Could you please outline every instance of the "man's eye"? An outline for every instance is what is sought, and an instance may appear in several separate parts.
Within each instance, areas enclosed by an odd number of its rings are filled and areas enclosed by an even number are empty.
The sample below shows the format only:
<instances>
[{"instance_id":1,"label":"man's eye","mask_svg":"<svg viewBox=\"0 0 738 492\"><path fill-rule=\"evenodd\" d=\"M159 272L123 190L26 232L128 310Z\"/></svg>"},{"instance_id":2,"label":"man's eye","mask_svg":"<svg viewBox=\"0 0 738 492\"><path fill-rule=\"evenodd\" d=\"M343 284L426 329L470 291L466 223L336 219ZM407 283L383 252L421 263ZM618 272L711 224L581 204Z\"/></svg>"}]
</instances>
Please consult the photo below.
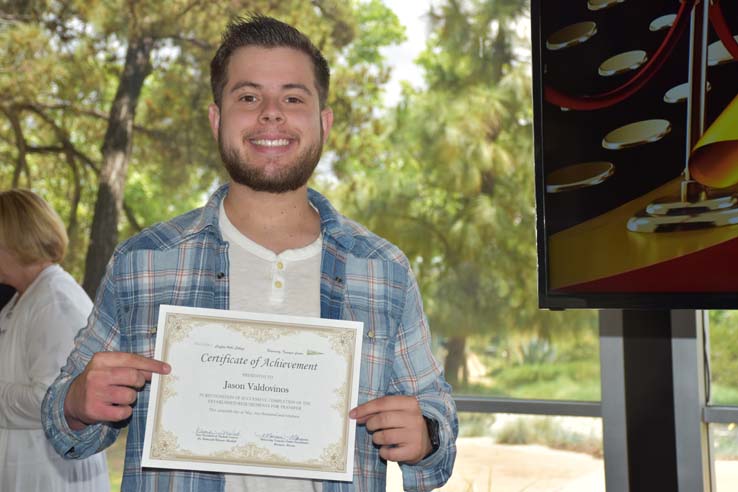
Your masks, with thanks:
<instances>
[{"instance_id":1,"label":"man's eye","mask_svg":"<svg viewBox=\"0 0 738 492\"><path fill-rule=\"evenodd\" d=\"M239 96L239 101L249 102L253 102L256 101L256 97L252 95L246 94Z\"/></svg>"},{"instance_id":2,"label":"man's eye","mask_svg":"<svg viewBox=\"0 0 738 492\"><path fill-rule=\"evenodd\" d=\"M302 102L302 99L299 98L294 96L290 96L286 98L286 102L293 104L297 104Z\"/></svg>"}]
</instances>

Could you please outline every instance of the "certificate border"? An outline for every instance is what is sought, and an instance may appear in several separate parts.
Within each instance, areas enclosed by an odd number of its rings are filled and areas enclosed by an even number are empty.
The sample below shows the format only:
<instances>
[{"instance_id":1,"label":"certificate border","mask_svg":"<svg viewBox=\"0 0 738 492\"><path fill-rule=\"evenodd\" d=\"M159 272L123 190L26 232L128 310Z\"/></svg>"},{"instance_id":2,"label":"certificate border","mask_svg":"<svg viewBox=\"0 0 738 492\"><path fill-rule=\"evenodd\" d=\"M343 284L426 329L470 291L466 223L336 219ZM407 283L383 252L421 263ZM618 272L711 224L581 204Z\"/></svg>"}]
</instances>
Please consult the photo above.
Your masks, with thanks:
<instances>
[{"instance_id":1,"label":"certificate border","mask_svg":"<svg viewBox=\"0 0 738 492\"><path fill-rule=\"evenodd\" d=\"M288 458L253 444L233 448L231 452L225 451L209 455L194 454L178 447L176 436L165 428L162 421L164 402L173 396L172 382L177 380L170 377L161 380L156 396L154 431L150 456L154 459L176 461L205 461L215 463L239 464L244 460L260 466L273 466L281 468L291 468L312 469L333 472L342 472L346 470L347 452L346 445L349 419L345 419L340 440L323 450L322 459L304 462L287 460ZM165 316L163 340L162 360L167 361L173 345L186 340L191 331L201 322L215 322L228 329L241 332L246 339L261 341L281 338L295 333L306 327L303 323L278 323L271 321L256 321L249 319L234 319L229 317L167 312ZM343 328L318 327L310 327L312 332L330 339L337 355L342 356L346 359L346 384L339 388L341 405L338 411L345 410L346 415L351 408L348 389L353 381L353 348L357 332Z\"/></svg>"},{"instance_id":2,"label":"certificate border","mask_svg":"<svg viewBox=\"0 0 738 492\"><path fill-rule=\"evenodd\" d=\"M172 384L177 376L170 375L163 378L155 373L152 378L142 461L144 467L171 468L296 477L349 481L353 479L355 421L348 418L348 412L357 402L363 322L256 313L165 305L161 305L157 333L155 357L167 362L173 344L183 340L193 328L192 324L215 321L237 331L252 330L251 337L277 339L305 328L331 340L337 354L346 358L346 384L338 389L339 412L345 411L344 423L339 441L327 446L319 459L312 458L307 461L293 462L253 443L209 456L197 455L177 448L177 437L161 425L164 402L173 395ZM284 328L288 330L277 335L270 333Z\"/></svg>"}]
</instances>

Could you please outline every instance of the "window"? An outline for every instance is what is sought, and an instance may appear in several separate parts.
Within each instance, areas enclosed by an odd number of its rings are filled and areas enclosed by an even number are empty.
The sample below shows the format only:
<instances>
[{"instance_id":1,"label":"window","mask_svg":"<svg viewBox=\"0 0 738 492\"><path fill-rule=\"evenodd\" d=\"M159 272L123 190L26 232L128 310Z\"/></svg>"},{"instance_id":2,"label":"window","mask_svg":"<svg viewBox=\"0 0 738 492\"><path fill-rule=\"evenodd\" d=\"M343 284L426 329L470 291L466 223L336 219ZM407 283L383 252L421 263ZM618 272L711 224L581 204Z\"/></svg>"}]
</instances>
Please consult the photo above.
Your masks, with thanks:
<instances>
[{"instance_id":1,"label":"window","mask_svg":"<svg viewBox=\"0 0 738 492\"><path fill-rule=\"evenodd\" d=\"M710 424L709 428L712 456L714 463L714 468L715 484L713 488L713 492L732 492L735 488L735 484L738 483L738 425L735 423L727 424Z\"/></svg>"},{"instance_id":2,"label":"window","mask_svg":"<svg viewBox=\"0 0 738 492\"><path fill-rule=\"evenodd\" d=\"M708 311L709 327L709 341L708 345L710 374L709 395L709 403L715 405L738 405L738 330L738 311L718 310Z\"/></svg>"},{"instance_id":3,"label":"window","mask_svg":"<svg viewBox=\"0 0 738 492\"><path fill-rule=\"evenodd\" d=\"M460 416L460 436L457 442L457 459L453 475L448 483L438 492L519 492L528 490L547 491L584 490L588 492L605 492L604 466L602 455L602 427L600 418L543 416L535 415L475 413L461 412ZM400 467L389 466L387 491L402 491Z\"/></svg>"},{"instance_id":4,"label":"window","mask_svg":"<svg viewBox=\"0 0 738 492\"><path fill-rule=\"evenodd\" d=\"M738 403L738 334L736 328L738 321L738 311L713 310L705 313L707 320L707 360L709 369L708 390L708 406L706 414L709 424L709 440L714 479L713 492L728 492L734 489L738 476Z\"/></svg>"}]
</instances>

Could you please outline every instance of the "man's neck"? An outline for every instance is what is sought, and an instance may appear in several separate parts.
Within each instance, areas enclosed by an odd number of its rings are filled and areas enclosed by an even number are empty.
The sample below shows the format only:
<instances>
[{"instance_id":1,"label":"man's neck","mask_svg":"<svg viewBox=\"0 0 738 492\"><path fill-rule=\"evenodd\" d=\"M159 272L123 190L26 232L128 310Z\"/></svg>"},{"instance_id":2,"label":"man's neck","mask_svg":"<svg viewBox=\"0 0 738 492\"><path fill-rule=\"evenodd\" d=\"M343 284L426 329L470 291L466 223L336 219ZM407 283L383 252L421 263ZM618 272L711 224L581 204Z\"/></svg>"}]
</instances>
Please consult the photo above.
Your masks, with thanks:
<instances>
[{"instance_id":1,"label":"man's neck","mask_svg":"<svg viewBox=\"0 0 738 492\"><path fill-rule=\"evenodd\" d=\"M232 182L224 202L224 208L230 222L245 236L264 247L278 254L287 249L294 249L306 246L314 241L320 233L320 216L309 203L306 185L294 191L279 194L255 191L245 186Z\"/></svg>"}]
</instances>

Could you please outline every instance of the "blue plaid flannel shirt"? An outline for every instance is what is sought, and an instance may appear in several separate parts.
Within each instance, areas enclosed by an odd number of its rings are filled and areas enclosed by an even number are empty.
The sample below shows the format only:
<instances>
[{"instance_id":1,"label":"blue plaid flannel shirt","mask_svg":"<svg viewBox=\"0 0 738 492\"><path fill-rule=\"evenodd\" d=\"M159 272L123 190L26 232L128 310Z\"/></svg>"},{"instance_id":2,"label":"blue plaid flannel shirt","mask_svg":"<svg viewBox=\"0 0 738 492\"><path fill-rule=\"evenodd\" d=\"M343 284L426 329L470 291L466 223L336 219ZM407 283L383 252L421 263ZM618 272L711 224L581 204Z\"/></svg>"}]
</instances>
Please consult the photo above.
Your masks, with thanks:
<instances>
[{"instance_id":1,"label":"blue plaid flannel shirt","mask_svg":"<svg viewBox=\"0 0 738 492\"><path fill-rule=\"evenodd\" d=\"M320 296L322 317L362 321L364 326L359 394L359 404L386 395L416 395L423 414L439 422L440 448L416 465L401 465L404 490L427 491L442 486L451 474L456 453L455 442L458 431L456 409L441 367L431 352L429 331L416 281L405 256L398 248L337 213L325 197L309 189L309 198L320 214L323 243ZM218 227L218 208L228 189L226 185L217 190L205 206L167 222L155 225L121 244L110 261L87 326L77 335L74 349L60 375L49 389L43 402L42 419L46 435L59 454L70 459L87 457L108 447L118 436L120 425L96 424L76 433L68 427L63 411L64 400L71 382L84 368L94 353L101 351L125 351L153 357L159 306L165 304L222 309L228 309L229 292L227 243L223 240ZM148 384L140 393L129 423L122 491L160 491L219 492L224 490L223 475L215 473L142 469L140 464L149 396ZM380 458L365 427L357 425L353 482L323 482L323 492L377 492L386 489L386 465Z\"/></svg>"}]
</instances>

